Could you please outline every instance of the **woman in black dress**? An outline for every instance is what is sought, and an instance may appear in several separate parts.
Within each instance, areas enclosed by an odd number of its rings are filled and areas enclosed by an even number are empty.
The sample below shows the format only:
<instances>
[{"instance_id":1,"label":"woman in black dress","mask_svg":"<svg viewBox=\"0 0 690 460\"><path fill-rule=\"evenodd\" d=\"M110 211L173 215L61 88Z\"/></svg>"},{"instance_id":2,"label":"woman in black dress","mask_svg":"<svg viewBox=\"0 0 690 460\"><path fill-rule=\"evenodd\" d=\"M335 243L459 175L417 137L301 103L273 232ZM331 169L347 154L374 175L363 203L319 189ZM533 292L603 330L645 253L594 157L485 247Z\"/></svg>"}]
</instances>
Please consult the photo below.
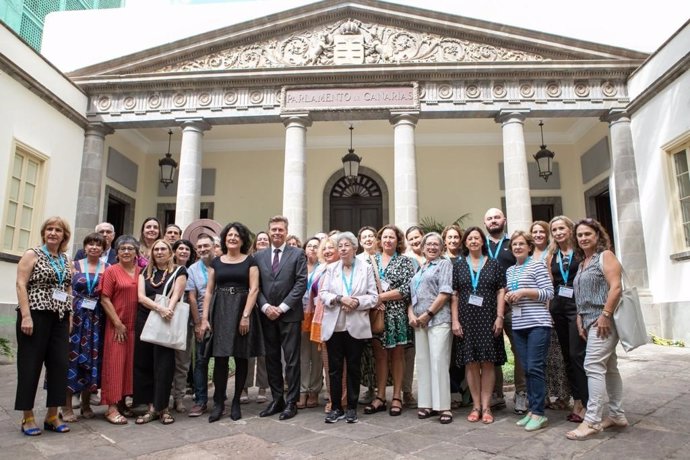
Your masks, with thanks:
<instances>
[{"instance_id":1,"label":"woman in black dress","mask_svg":"<svg viewBox=\"0 0 690 460\"><path fill-rule=\"evenodd\" d=\"M467 418L471 422L481 421L487 424L494 422L490 407L491 395L494 387L495 375L494 366L504 364L506 360L503 338L505 276L503 271L495 260L487 256L486 237L478 227L471 227L465 233L461 242L461 256L456 260L453 270L453 294L451 306L453 334L459 338L456 349L456 362L458 366L465 366L466 376L473 399L473 408Z\"/></svg>"},{"instance_id":2,"label":"woman in black dress","mask_svg":"<svg viewBox=\"0 0 690 460\"><path fill-rule=\"evenodd\" d=\"M221 233L221 248L224 254L214 259L208 269L208 284L203 306L201 333L212 328L213 335L209 343L211 348L210 354L215 358L213 381L215 386L214 397L214 407L209 417L209 423L217 421L222 415L227 385L229 357L233 357L236 365L235 386L231 409L231 420L241 419L240 399L247 376L248 358L264 355L263 339L258 310L255 307L259 286L259 271L253 256L248 254L252 242L248 230L242 223L234 222L227 225Z\"/></svg>"}]
</instances>

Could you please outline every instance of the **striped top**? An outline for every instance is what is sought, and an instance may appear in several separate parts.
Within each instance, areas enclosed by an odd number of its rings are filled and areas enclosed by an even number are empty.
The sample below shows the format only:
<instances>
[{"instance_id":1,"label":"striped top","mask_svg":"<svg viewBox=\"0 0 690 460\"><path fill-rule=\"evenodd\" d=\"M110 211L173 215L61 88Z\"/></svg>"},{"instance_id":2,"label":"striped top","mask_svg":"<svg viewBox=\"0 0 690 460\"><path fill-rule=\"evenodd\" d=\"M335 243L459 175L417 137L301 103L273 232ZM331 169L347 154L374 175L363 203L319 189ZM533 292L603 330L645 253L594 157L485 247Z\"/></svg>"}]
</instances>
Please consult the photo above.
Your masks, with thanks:
<instances>
[{"instance_id":1,"label":"striped top","mask_svg":"<svg viewBox=\"0 0 690 460\"><path fill-rule=\"evenodd\" d=\"M601 253L597 252L592 257L589 263L585 267L584 263L580 264L579 268L574 280L574 294L578 313L582 319L583 326L586 330L596 321L602 312L607 299L609 288L602 269Z\"/></svg>"},{"instance_id":2,"label":"striped top","mask_svg":"<svg viewBox=\"0 0 690 460\"><path fill-rule=\"evenodd\" d=\"M523 266L514 265L508 268L506 274L507 292L525 288L538 290L538 299L534 300L524 297L518 302L513 304L512 325L513 330L525 329L535 327L552 327L552 319L546 303L554 296L553 285L544 262L530 258Z\"/></svg>"}]
</instances>

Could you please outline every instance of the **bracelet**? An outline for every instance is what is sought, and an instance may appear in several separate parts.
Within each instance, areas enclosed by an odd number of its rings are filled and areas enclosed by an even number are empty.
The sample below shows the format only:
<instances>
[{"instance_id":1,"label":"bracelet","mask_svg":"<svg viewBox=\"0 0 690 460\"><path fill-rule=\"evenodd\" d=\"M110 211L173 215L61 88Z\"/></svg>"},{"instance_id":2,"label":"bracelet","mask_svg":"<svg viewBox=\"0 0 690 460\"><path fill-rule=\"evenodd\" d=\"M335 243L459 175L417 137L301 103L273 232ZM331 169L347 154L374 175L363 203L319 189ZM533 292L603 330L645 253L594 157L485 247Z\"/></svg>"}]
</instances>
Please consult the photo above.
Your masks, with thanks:
<instances>
[{"instance_id":1,"label":"bracelet","mask_svg":"<svg viewBox=\"0 0 690 460\"><path fill-rule=\"evenodd\" d=\"M435 314L436 313L432 312L429 308L428 310L426 310L427 315L431 318L433 318Z\"/></svg>"},{"instance_id":2,"label":"bracelet","mask_svg":"<svg viewBox=\"0 0 690 460\"><path fill-rule=\"evenodd\" d=\"M610 319L612 315L611 312L609 312L605 310L603 310L602 313L603 316L609 319Z\"/></svg>"},{"instance_id":3,"label":"bracelet","mask_svg":"<svg viewBox=\"0 0 690 460\"><path fill-rule=\"evenodd\" d=\"M505 316L504 318L504 315L497 315L497 318L501 318L500 319L504 320Z\"/></svg>"},{"instance_id":4,"label":"bracelet","mask_svg":"<svg viewBox=\"0 0 690 460\"><path fill-rule=\"evenodd\" d=\"M341 304L342 302L342 300L343 296L341 295L337 295L335 301L336 299L336 304Z\"/></svg>"}]
</instances>

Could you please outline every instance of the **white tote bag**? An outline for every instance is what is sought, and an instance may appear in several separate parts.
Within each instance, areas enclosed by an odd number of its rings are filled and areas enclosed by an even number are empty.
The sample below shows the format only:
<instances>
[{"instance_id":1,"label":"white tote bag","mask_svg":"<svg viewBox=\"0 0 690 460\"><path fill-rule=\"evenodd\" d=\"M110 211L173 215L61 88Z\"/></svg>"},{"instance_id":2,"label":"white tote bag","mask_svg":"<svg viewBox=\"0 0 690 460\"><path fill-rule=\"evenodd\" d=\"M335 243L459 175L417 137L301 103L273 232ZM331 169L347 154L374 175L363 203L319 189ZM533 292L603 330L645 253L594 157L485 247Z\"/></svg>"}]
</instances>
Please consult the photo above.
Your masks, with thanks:
<instances>
[{"instance_id":1,"label":"white tote bag","mask_svg":"<svg viewBox=\"0 0 690 460\"><path fill-rule=\"evenodd\" d=\"M141 334L141 340L147 342L178 350L186 350L187 327L189 318L189 304L179 300L176 305L172 319L168 320L164 319L156 312L150 312ZM173 284L176 278L179 267L178 267L166 284L162 294L157 294L155 300L157 304L167 308L169 302Z\"/></svg>"}]
</instances>

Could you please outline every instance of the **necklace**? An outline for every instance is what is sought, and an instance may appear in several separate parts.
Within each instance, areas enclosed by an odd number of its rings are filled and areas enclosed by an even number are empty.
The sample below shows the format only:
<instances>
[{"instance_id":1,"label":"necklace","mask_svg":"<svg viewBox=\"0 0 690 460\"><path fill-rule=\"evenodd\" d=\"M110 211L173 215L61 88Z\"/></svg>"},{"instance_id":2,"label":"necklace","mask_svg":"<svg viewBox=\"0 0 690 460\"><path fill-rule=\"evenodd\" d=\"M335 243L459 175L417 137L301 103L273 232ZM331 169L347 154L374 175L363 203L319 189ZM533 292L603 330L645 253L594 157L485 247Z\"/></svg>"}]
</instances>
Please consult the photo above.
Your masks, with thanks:
<instances>
[{"instance_id":1,"label":"necklace","mask_svg":"<svg viewBox=\"0 0 690 460\"><path fill-rule=\"evenodd\" d=\"M159 270L155 269L150 279L150 283L153 288L157 288L161 286L165 282L167 275L167 270L163 271L163 275L160 281L157 283L154 282L155 275L157 274Z\"/></svg>"}]
</instances>

